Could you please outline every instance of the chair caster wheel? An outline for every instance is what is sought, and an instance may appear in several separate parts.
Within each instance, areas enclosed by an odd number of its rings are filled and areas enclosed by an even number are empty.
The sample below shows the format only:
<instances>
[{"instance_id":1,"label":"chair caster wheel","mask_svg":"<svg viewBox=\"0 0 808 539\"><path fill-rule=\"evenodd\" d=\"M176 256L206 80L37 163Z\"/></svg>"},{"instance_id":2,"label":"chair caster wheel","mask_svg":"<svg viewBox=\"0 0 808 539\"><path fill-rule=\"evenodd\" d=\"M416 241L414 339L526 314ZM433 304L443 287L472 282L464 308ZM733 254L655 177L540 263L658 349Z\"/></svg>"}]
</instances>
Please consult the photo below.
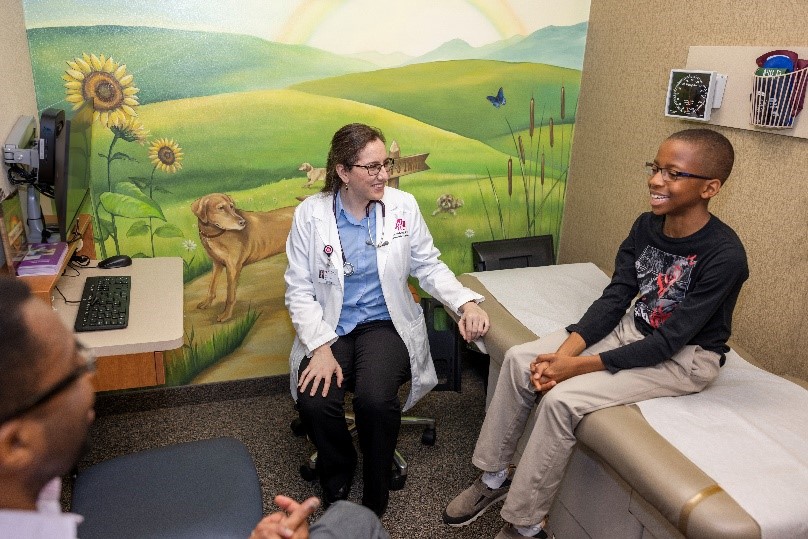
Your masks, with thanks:
<instances>
[{"instance_id":1,"label":"chair caster wheel","mask_svg":"<svg viewBox=\"0 0 808 539\"><path fill-rule=\"evenodd\" d=\"M405 485L407 476L400 473L398 469L394 469L391 473L390 482L390 490L394 491L403 489Z\"/></svg>"},{"instance_id":2,"label":"chair caster wheel","mask_svg":"<svg viewBox=\"0 0 808 539\"><path fill-rule=\"evenodd\" d=\"M290 424L290 428L295 436L302 437L306 435L305 428L300 418L295 418Z\"/></svg>"},{"instance_id":3,"label":"chair caster wheel","mask_svg":"<svg viewBox=\"0 0 808 539\"><path fill-rule=\"evenodd\" d=\"M432 446L436 443L436 428L426 428L422 434L421 441L423 445Z\"/></svg>"},{"instance_id":4,"label":"chair caster wheel","mask_svg":"<svg viewBox=\"0 0 808 539\"><path fill-rule=\"evenodd\" d=\"M299 469L301 477L306 481L315 481L318 477L318 473L316 468L312 468L306 464L302 464Z\"/></svg>"}]
</instances>

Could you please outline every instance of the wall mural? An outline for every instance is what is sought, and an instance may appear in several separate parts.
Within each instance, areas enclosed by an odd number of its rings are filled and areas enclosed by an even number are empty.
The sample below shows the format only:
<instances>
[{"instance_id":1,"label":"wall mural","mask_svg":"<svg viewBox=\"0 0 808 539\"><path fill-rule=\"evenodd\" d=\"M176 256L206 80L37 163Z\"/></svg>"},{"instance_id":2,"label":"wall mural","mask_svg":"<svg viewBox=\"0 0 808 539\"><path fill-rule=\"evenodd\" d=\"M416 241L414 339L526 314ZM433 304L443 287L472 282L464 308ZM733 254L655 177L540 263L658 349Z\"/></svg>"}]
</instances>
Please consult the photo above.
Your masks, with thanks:
<instances>
[{"instance_id":1,"label":"wall mural","mask_svg":"<svg viewBox=\"0 0 808 539\"><path fill-rule=\"evenodd\" d=\"M63 2L59 0L23 0L38 106L64 108L68 116L93 115L92 206L97 255L180 256L184 262L186 337L183 348L165 355L167 384L180 385L287 373L293 330L284 306L285 241L294 205L323 186L325 160L331 136L344 123L361 122L382 128L395 155L421 157L399 162L399 187L415 195L445 261L456 273L471 271L472 241L546 234L559 235L587 26L589 0L413 0L405 3L388 0L180 0L169 3L147 0Z\"/></svg>"}]
</instances>

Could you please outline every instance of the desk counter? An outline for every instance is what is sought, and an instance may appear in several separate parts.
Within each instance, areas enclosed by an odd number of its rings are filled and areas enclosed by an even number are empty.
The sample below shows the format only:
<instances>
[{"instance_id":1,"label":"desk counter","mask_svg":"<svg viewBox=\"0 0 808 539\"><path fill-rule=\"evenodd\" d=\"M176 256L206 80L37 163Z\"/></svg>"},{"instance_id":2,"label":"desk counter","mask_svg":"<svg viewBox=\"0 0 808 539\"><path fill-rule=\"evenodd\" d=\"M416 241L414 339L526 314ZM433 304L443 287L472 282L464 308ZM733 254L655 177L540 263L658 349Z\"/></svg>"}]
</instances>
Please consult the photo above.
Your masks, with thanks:
<instances>
[{"instance_id":1,"label":"desk counter","mask_svg":"<svg viewBox=\"0 0 808 539\"><path fill-rule=\"evenodd\" d=\"M77 333L77 338L99 357L97 384L99 390L118 389L162 384L165 380L162 352L180 347L183 342L183 304L182 259L177 257L164 258L134 258L131 266L113 269L83 268L78 276L62 276L57 283L59 290L70 302L80 299L86 277L98 275L107 276L128 275L132 277L128 328L122 329ZM68 304L57 291L53 293L53 305L64 323L72 329L78 310L78 304Z\"/></svg>"}]
</instances>

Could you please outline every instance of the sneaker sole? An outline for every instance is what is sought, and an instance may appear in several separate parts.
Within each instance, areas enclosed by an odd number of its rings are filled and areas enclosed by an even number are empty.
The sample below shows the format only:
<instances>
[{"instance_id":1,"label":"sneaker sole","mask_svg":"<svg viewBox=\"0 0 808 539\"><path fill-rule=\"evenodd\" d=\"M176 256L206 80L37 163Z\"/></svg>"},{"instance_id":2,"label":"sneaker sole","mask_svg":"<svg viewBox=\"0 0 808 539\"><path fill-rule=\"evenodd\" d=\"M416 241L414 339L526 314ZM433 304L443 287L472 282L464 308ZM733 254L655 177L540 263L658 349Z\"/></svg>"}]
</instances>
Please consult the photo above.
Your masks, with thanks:
<instances>
[{"instance_id":1,"label":"sneaker sole","mask_svg":"<svg viewBox=\"0 0 808 539\"><path fill-rule=\"evenodd\" d=\"M494 499L479 511L468 519L462 522L450 523L446 522L447 525L458 528L466 526L472 523L482 516L491 506L507 497L508 492L505 492L500 496Z\"/></svg>"}]
</instances>

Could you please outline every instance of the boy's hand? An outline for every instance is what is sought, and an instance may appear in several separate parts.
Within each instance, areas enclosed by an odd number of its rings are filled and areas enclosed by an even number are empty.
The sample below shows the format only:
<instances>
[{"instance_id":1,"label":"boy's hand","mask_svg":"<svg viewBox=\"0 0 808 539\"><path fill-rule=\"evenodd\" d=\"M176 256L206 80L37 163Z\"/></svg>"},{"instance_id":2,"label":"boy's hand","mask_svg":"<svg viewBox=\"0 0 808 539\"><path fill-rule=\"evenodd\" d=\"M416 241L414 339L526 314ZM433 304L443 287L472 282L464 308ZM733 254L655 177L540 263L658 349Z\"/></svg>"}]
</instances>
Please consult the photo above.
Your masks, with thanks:
<instances>
[{"instance_id":1,"label":"boy's hand","mask_svg":"<svg viewBox=\"0 0 808 539\"><path fill-rule=\"evenodd\" d=\"M559 379L559 371L568 372L570 368L569 364L571 360L580 359L578 356L585 350L586 344L583 338L577 332L571 332L555 353L538 355L530 365L531 375L531 380L536 390L540 392L544 392L549 390L559 382L565 379L580 373L570 374ZM552 363L557 363L561 357L567 359L547 373L546 371Z\"/></svg>"},{"instance_id":2,"label":"boy's hand","mask_svg":"<svg viewBox=\"0 0 808 539\"><path fill-rule=\"evenodd\" d=\"M571 356L558 352L539 355L530 365L532 383L538 392L548 391L561 382L567 379L578 375L605 369L599 355L591 356Z\"/></svg>"}]
</instances>

